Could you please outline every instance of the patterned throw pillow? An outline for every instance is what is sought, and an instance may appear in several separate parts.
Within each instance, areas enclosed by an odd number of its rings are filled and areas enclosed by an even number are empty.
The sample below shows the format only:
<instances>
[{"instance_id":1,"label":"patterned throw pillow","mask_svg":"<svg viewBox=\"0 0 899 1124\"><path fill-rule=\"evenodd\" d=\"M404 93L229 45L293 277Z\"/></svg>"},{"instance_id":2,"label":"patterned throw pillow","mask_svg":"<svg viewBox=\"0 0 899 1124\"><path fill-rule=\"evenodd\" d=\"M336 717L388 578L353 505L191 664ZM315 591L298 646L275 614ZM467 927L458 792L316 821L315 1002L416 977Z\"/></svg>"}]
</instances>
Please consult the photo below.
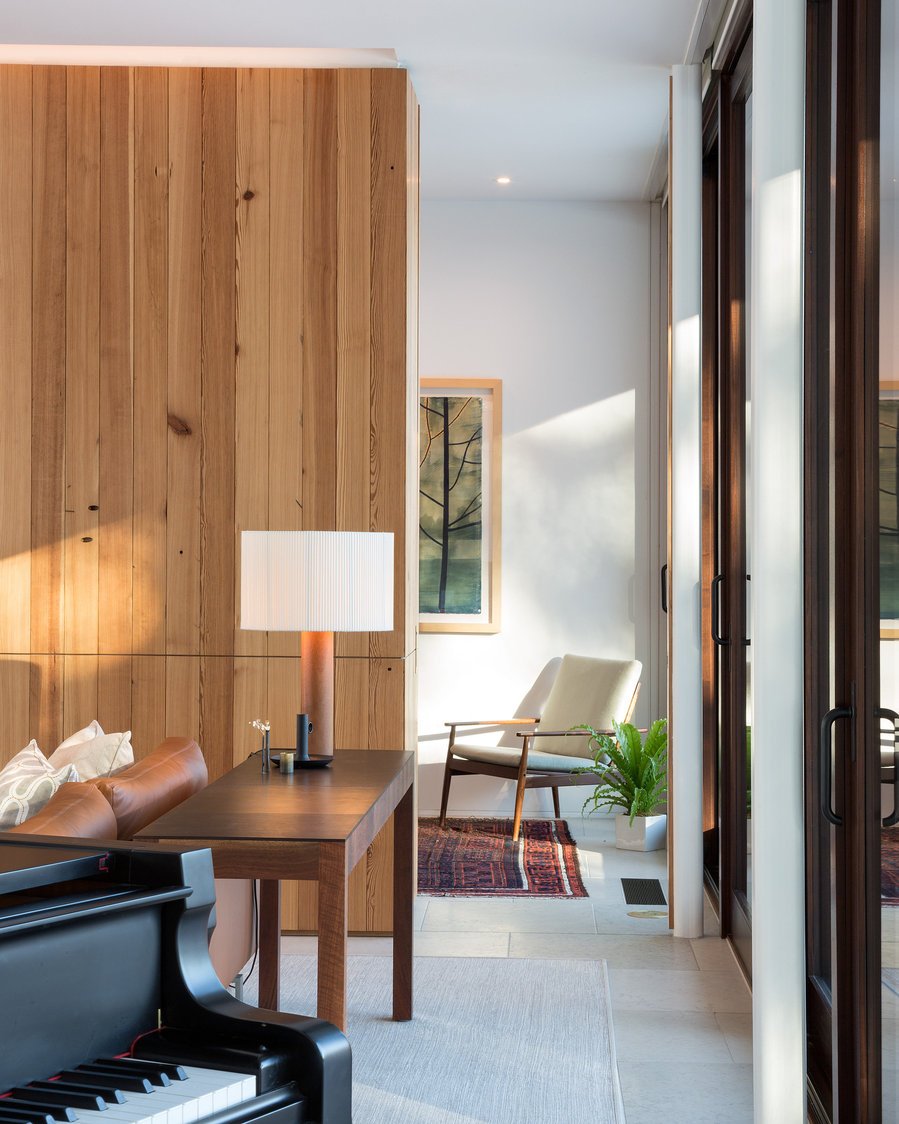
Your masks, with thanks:
<instances>
[{"instance_id":1,"label":"patterned throw pillow","mask_svg":"<svg viewBox=\"0 0 899 1124\"><path fill-rule=\"evenodd\" d=\"M81 780L74 765L70 764L58 770L53 767L38 747L33 739L27 747L14 756L0 772L0 831L20 824L43 807L64 782Z\"/></svg>"}]
</instances>

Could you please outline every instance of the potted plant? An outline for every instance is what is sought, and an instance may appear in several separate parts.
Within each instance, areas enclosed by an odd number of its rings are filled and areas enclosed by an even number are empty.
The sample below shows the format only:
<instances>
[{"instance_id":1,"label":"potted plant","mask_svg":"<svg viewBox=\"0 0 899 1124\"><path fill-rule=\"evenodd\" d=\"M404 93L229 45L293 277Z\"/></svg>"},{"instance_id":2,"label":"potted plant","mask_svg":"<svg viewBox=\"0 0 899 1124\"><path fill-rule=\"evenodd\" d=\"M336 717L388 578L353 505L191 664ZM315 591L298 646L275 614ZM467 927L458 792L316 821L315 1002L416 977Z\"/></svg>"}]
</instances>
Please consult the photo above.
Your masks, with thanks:
<instances>
[{"instance_id":1,"label":"potted plant","mask_svg":"<svg viewBox=\"0 0 899 1124\"><path fill-rule=\"evenodd\" d=\"M656 812L665 802L667 790L667 746L666 719L658 719L644 734L630 723L613 723L614 735L596 730L587 725L576 727L591 733L590 747L594 765L582 771L596 773L601 780L583 806L591 813L601 808L622 809L616 816L616 848L645 851L660 849L665 845L667 816Z\"/></svg>"}]
</instances>

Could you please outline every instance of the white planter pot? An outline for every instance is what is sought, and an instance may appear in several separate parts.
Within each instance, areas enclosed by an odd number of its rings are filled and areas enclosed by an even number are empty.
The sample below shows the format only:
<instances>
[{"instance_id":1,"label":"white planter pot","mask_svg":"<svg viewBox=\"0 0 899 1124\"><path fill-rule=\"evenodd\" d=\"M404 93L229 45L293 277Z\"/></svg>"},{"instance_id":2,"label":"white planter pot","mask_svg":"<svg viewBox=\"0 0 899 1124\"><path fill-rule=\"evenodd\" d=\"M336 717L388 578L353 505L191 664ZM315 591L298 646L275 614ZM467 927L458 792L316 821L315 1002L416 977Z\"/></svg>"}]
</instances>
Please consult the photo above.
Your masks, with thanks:
<instances>
[{"instance_id":1,"label":"white planter pot","mask_svg":"<svg viewBox=\"0 0 899 1124\"><path fill-rule=\"evenodd\" d=\"M616 848L637 851L651 851L664 848L666 843L667 816L663 814L652 816L636 816L631 826L629 815L619 813L616 817Z\"/></svg>"}]
</instances>

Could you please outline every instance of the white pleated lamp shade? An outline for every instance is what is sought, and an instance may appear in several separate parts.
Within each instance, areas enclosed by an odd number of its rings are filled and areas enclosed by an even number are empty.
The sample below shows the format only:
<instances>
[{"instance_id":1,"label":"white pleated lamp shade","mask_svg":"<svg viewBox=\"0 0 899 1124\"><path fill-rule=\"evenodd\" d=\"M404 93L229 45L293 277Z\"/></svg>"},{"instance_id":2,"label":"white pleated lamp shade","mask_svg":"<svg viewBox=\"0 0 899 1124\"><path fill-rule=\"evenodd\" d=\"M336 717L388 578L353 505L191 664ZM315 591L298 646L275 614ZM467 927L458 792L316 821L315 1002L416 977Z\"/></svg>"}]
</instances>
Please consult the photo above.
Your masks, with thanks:
<instances>
[{"instance_id":1,"label":"white pleated lamp shade","mask_svg":"<svg viewBox=\"0 0 899 1124\"><path fill-rule=\"evenodd\" d=\"M250 630L327 632L390 631L393 627L393 533L370 532L312 531L243 531L241 538L241 628Z\"/></svg>"}]
</instances>

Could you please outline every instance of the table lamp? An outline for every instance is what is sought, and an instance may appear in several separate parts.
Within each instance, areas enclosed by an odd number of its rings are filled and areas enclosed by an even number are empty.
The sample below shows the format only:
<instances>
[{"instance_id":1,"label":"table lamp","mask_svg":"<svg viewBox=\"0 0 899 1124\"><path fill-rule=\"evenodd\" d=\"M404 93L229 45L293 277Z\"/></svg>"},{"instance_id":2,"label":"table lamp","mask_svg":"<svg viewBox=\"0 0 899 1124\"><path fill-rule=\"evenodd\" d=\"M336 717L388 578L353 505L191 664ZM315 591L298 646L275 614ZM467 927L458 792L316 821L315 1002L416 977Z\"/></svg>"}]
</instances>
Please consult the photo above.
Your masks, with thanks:
<instances>
[{"instance_id":1,"label":"table lamp","mask_svg":"<svg viewBox=\"0 0 899 1124\"><path fill-rule=\"evenodd\" d=\"M302 715L298 715L295 766L301 768L329 765L334 755L334 631L391 631L393 626L393 534L376 532L314 531L243 531L241 537L241 629L271 631L301 631L301 696L303 709L311 725L315 754L310 754L301 733Z\"/></svg>"}]
</instances>

